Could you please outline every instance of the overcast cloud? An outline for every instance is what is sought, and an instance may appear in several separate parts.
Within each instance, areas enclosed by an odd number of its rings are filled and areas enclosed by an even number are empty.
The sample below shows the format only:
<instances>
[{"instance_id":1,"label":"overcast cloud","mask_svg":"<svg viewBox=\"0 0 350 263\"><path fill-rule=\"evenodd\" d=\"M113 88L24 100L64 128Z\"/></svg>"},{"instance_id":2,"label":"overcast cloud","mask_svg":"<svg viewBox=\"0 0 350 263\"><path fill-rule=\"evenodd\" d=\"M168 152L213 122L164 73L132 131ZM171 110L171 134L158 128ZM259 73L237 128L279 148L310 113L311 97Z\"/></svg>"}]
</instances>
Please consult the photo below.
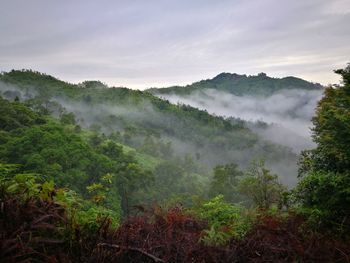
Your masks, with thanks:
<instances>
[{"instance_id":1,"label":"overcast cloud","mask_svg":"<svg viewBox=\"0 0 350 263\"><path fill-rule=\"evenodd\" d=\"M68 0L53 1L43 0L0 0L0 70L29 68L50 74L72 82L78 82L88 79L98 79L110 85L140 88L190 83L202 79L210 78L221 72L234 72L244 74L255 74L262 71L271 76L279 77L292 75L323 84L337 83L339 79L331 70L344 67L350 60L350 0L297 0L293 1L275 0L191 0L108 1Z\"/></svg>"}]
</instances>

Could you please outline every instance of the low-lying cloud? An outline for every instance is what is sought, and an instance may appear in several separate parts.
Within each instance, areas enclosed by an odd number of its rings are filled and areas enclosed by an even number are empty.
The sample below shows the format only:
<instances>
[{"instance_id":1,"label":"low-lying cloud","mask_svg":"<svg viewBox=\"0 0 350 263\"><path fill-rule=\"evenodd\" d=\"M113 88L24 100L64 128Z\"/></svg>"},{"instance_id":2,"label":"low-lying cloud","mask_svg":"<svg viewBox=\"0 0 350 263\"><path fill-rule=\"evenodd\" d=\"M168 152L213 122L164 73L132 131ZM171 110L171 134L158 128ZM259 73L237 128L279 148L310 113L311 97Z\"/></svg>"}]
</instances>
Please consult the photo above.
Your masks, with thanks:
<instances>
[{"instance_id":1,"label":"low-lying cloud","mask_svg":"<svg viewBox=\"0 0 350 263\"><path fill-rule=\"evenodd\" d=\"M98 125L103 133L108 134L117 131L124 132L127 127L134 124L138 128L136 133L132 135L132 143L137 148L142 144L147 132L155 131L165 141L170 141L175 155L180 156L191 155L194 159L198 155L201 163L205 165L204 170L212 168L216 165L234 162L238 164L242 170L247 168L252 160L256 158L266 158L267 167L280 176L281 181L288 186L294 186L297 181L297 174L296 155L288 151L282 151L284 155L276 158L265 155L264 148L267 144L261 139L252 146L240 148L226 148L208 138L200 137L200 146L190 137L186 136L194 131L185 124L175 125L180 120L171 113L159 112L148 100L137 105L125 102L121 104L97 103L90 104L78 99L73 99L63 96L53 96L50 100L50 110L57 119L64 112L70 112L74 113L79 124L83 127L88 128L92 125ZM259 98L247 96L239 97L226 93L208 90L185 97L171 95L166 97L172 102L180 102L204 109L213 114L239 118L252 121L246 124L250 129L258 133L261 137L284 145L293 146L302 150L311 140L307 128L309 124L318 95L311 92L303 95L299 92L289 91L284 91L267 98ZM22 100L35 97L37 93L35 87L23 89L13 85L4 84L0 80L0 94L7 98L12 100L17 96ZM259 125L258 120L277 124L269 125ZM236 138L233 135L233 139L242 138L239 133ZM301 129L296 131L289 129L294 125L294 129ZM174 134L174 129L178 129Z\"/></svg>"},{"instance_id":2,"label":"low-lying cloud","mask_svg":"<svg viewBox=\"0 0 350 263\"><path fill-rule=\"evenodd\" d=\"M282 90L270 96L266 97L248 95L242 96L238 96L225 92L209 89L199 91L186 96L181 96L173 94L162 94L161 97L166 99L173 103L183 103L201 109L206 110L211 114L228 117L240 118L249 122L248 126L259 134L263 138L282 145L290 147L297 153L306 148L312 148L314 145L311 139L311 120L318 102L322 95L322 90ZM263 122L269 125L258 125L257 122Z\"/></svg>"}]
</instances>

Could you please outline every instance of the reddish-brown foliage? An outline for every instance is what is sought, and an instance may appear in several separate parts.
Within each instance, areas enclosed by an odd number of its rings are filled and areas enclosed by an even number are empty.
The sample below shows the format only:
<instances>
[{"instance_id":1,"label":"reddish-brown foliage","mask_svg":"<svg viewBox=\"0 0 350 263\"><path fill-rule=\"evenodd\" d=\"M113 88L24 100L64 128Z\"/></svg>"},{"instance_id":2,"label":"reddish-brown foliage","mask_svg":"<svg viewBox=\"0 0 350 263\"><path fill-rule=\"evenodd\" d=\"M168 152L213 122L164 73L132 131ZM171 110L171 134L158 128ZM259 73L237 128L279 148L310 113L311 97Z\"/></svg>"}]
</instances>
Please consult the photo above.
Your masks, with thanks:
<instances>
[{"instance_id":1,"label":"reddish-brown foliage","mask_svg":"<svg viewBox=\"0 0 350 263\"><path fill-rule=\"evenodd\" d=\"M173 208L163 213L158 211L127 219L117 230L112 230L108 219L101 221L101 227L94 233L85 232L75 225L67 224L64 209L54 203L31 199L23 203L17 198L1 198L0 223L0 262L7 262L350 262L350 242L341 241L319 234L303 233L303 219L291 214L286 220L275 216L265 216L260 218L259 222L242 241L233 240L225 247L206 246L199 241L203 230L207 227L206 223L187 215L179 208Z\"/></svg>"},{"instance_id":2,"label":"reddish-brown foliage","mask_svg":"<svg viewBox=\"0 0 350 263\"><path fill-rule=\"evenodd\" d=\"M27 262L34 261L57 262L58 259L65 261L64 241L58 231L58 227L65 224L65 212L63 208L52 202L47 202L37 199L29 199L24 201L18 196L0 199L1 204L0 219L0 262Z\"/></svg>"},{"instance_id":3,"label":"reddish-brown foliage","mask_svg":"<svg viewBox=\"0 0 350 263\"><path fill-rule=\"evenodd\" d=\"M161 262L190 262L191 255L192 251L200 249L199 239L202 231L207 224L182 213L180 208L169 209L166 214L162 216L158 215L150 215L146 216L129 218L114 234L109 242L113 242L120 247L113 247L104 245L99 249L109 250L113 250L117 256L116 262L152 262L156 261ZM153 258L148 255L153 255Z\"/></svg>"},{"instance_id":4,"label":"reddish-brown foliage","mask_svg":"<svg viewBox=\"0 0 350 263\"><path fill-rule=\"evenodd\" d=\"M328 236L314 233L306 230L303 218L291 214L288 219L284 219L274 216L267 216L260 219L258 224L252 230L241 242L237 243L233 242L229 247L238 247L236 257L246 262L335 262L350 262L350 242L336 240Z\"/></svg>"},{"instance_id":5,"label":"reddish-brown foliage","mask_svg":"<svg viewBox=\"0 0 350 263\"><path fill-rule=\"evenodd\" d=\"M94 252L92 256L102 262L350 262L350 243L335 240L326 236L302 232L304 220L291 214L286 220L276 216L269 216L261 217L259 222L245 238L240 241L232 240L227 247L211 247L203 245L199 241L202 231L205 227L204 223L184 214L179 208L169 210L163 217L157 216L152 217L148 216L129 218L104 244L100 244L99 250ZM111 257L101 260L99 255L109 252Z\"/></svg>"}]
</instances>

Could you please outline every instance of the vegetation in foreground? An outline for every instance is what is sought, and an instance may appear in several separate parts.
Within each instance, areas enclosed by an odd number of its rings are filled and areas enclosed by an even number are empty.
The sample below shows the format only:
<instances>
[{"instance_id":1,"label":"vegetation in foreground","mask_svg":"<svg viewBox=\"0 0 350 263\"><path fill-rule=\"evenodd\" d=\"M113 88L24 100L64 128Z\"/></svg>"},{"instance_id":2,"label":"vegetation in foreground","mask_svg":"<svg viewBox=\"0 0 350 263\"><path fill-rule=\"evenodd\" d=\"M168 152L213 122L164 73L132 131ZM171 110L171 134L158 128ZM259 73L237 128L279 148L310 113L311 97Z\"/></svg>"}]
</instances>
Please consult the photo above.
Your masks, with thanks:
<instances>
[{"instance_id":1,"label":"vegetation in foreground","mask_svg":"<svg viewBox=\"0 0 350 263\"><path fill-rule=\"evenodd\" d=\"M208 222L197 218L178 207L173 208L163 211L156 208L140 216L134 216L127 219L117 228L112 227L110 218L104 217L98 219L91 228L91 222L79 223L67 206L53 199L42 199L46 195L26 197L22 194L5 194L2 188L1 197L2 202L1 225L1 262L262 262L266 261L279 262L347 262L350 251L350 245L342 240L331 235L312 231L310 228L306 228L305 219L295 214L281 215L262 213L256 216L255 223L243 237L238 238L226 236L229 226L223 226L221 234L207 233Z\"/></svg>"}]
</instances>

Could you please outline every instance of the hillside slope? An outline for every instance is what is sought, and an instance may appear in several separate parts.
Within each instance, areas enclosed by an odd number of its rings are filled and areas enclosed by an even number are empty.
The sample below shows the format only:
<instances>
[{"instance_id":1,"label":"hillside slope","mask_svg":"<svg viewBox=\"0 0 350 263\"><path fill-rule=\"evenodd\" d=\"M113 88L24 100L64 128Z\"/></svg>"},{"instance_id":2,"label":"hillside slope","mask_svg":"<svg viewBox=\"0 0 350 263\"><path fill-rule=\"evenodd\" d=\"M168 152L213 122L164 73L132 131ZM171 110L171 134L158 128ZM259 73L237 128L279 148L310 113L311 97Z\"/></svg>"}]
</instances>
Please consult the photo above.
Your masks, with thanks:
<instances>
[{"instance_id":1,"label":"hillside slope","mask_svg":"<svg viewBox=\"0 0 350 263\"><path fill-rule=\"evenodd\" d=\"M172 103L179 103L192 106L206 111L217 116L223 116L242 119L250 129L259 135L261 139L268 140L275 143L289 147L298 155L302 150L316 147L311 138L311 119L314 113L314 110L323 93L324 89L321 85L308 82L304 80L294 77L276 78L272 78L263 73L261 73L256 76L250 76L226 73L222 73L212 79L203 80L184 87L175 87L147 90L151 93Z\"/></svg>"},{"instance_id":2,"label":"hillside slope","mask_svg":"<svg viewBox=\"0 0 350 263\"><path fill-rule=\"evenodd\" d=\"M207 89L213 89L225 92L239 96L246 95L262 95L267 96L277 91L284 89L295 89L318 90L323 87L319 84L313 83L294 77L276 78L268 77L265 73L261 73L255 76L251 76L227 73L222 73L213 78L199 81L183 87L177 86L155 89L157 88L149 89L148 91L154 94L167 94L188 95L196 91Z\"/></svg>"},{"instance_id":3,"label":"hillside slope","mask_svg":"<svg viewBox=\"0 0 350 263\"><path fill-rule=\"evenodd\" d=\"M198 161L204 170L209 172L215 165L234 162L239 164L242 168L246 167L253 159L262 158L266 159L268 166L283 178L286 183L291 184L296 181L296 156L287 148L264 141L239 121L226 120L222 117L213 116L204 111L185 105L174 105L149 93L125 88L107 88L102 84L96 85L96 82L86 82L76 85L61 81L51 76L31 71L24 70L4 73L0 76L1 90L4 96L13 99L17 96L21 100L25 100L33 108L38 108L59 118L70 113L74 113L73 119L81 126L118 138L120 142L156 157L179 156L179 158L187 158L188 162Z\"/></svg>"}]
</instances>

